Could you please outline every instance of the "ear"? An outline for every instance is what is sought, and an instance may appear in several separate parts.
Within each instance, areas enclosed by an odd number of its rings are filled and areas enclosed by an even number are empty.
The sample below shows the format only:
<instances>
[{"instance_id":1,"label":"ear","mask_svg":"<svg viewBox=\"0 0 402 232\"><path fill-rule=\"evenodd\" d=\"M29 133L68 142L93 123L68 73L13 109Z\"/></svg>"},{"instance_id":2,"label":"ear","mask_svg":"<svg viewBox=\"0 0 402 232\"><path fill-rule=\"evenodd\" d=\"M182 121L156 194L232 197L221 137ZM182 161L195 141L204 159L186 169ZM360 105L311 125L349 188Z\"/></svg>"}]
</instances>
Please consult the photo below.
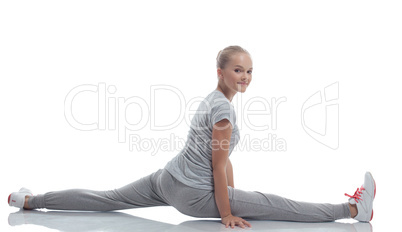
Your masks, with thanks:
<instances>
[{"instance_id":1,"label":"ear","mask_svg":"<svg viewBox=\"0 0 402 232\"><path fill-rule=\"evenodd\" d=\"M219 69L218 67L217 72L218 79L222 79L223 78L222 73L222 71L220 67Z\"/></svg>"}]
</instances>

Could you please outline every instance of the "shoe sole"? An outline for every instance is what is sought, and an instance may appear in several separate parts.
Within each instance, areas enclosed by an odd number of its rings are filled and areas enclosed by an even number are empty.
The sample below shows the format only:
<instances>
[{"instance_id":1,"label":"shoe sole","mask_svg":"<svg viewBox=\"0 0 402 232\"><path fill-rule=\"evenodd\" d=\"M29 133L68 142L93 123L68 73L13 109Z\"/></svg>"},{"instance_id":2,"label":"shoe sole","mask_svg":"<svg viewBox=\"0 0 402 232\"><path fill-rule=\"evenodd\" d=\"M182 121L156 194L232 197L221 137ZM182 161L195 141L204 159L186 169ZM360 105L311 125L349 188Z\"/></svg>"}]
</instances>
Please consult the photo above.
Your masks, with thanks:
<instances>
[{"instance_id":1,"label":"shoe sole","mask_svg":"<svg viewBox=\"0 0 402 232\"><path fill-rule=\"evenodd\" d=\"M375 199L376 193L376 183L371 173L369 173L374 182L374 194L373 201ZM372 214L370 220L371 221L373 217L374 211L375 210L372 210Z\"/></svg>"}]
</instances>

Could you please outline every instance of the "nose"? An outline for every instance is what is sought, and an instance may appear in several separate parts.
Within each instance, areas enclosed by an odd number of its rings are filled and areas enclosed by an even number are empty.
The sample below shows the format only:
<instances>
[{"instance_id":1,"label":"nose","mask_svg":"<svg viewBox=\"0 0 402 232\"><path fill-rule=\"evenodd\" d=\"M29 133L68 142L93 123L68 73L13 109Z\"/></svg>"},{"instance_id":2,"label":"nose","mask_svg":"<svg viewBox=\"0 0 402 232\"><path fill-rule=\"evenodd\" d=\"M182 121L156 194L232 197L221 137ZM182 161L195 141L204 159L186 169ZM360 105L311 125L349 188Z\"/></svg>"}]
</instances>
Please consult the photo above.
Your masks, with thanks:
<instances>
[{"instance_id":1,"label":"nose","mask_svg":"<svg viewBox=\"0 0 402 232\"><path fill-rule=\"evenodd\" d=\"M242 81L246 81L246 80L250 79L250 75L248 74L244 74L246 75L243 75L241 79Z\"/></svg>"}]
</instances>

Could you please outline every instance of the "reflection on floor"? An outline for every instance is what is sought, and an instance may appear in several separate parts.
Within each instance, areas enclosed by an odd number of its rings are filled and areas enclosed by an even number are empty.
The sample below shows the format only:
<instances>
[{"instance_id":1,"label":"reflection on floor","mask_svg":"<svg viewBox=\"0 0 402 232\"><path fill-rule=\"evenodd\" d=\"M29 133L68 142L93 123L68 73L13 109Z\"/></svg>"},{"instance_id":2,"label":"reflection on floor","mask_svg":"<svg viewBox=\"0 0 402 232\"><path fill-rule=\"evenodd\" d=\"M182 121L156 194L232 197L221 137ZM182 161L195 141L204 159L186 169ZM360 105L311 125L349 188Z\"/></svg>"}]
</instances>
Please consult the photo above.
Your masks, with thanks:
<instances>
[{"instance_id":1,"label":"reflection on floor","mask_svg":"<svg viewBox=\"0 0 402 232\"><path fill-rule=\"evenodd\" d=\"M373 231L370 223L354 223L352 224L335 222L325 223L303 223L291 222L269 221L263 221L247 220L252 224L252 228L243 229L236 227L235 229L227 228L218 220L196 220L186 221L177 225L169 224L142 218L119 212L76 212L54 211L21 210L17 212L9 214L8 222L10 226L22 226L25 224L38 225L65 232L75 232L98 231L112 232L137 231L168 231L172 232L213 231L242 231L246 230L261 231L288 231L323 231L366 232Z\"/></svg>"}]
</instances>

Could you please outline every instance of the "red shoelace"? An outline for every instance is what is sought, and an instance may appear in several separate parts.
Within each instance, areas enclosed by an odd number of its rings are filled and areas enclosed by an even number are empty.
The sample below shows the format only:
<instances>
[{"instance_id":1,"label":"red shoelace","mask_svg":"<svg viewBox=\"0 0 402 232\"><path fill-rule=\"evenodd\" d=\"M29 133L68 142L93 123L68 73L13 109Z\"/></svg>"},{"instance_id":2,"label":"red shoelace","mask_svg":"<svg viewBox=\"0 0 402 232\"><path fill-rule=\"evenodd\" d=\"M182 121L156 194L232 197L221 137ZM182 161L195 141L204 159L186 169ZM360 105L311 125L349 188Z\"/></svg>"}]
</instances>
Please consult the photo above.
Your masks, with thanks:
<instances>
[{"instance_id":1,"label":"red shoelace","mask_svg":"<svg viewBox=\"0 0 402 232\"><path fill-rule=\"evenodd\" d=\"M345 193L345 196L347 196L351 198L354 198L357 204L359 199L360 200L363 201L363 199L361 197L362 191L365 190L362 185L359 190L359 188L358 187L353 196L350 195Z\"/></svg>"}]
</instances>

